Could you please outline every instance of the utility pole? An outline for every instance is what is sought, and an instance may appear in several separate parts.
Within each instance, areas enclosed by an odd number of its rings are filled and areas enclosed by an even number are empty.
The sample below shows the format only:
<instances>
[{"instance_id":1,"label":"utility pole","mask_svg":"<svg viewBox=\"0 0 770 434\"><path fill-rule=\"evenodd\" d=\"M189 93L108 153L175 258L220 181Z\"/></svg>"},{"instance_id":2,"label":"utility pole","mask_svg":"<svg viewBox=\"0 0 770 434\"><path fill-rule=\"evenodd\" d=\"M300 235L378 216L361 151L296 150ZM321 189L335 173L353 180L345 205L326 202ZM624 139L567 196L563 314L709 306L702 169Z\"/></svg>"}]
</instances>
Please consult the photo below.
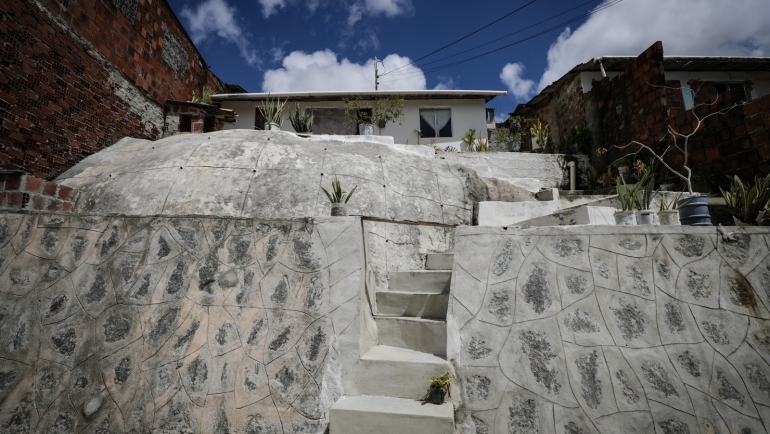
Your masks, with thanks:
<instances>
[{"instance_id":1,"label":"utility pole","mask_svg":"<svg viewBox=\"0 0 770 434\"><path fill-rule=\"evenodd\" d=\"M377 92L379 84L378 64L378 60L376 56L374 58L375 82L375 89Z\"/></svg>"}]
</instances>

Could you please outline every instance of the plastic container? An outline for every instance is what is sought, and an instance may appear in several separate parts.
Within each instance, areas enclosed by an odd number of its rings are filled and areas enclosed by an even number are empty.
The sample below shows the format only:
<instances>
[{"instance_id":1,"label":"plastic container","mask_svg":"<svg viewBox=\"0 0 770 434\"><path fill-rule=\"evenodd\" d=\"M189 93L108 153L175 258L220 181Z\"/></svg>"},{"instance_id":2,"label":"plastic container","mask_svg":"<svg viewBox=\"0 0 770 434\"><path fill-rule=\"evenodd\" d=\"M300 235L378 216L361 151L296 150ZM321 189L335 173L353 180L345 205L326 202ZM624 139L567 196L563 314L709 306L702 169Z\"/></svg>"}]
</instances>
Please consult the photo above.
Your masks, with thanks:
<instances>
[{"instance_id":1,"label":"plastic container","mask_svg":"<svg viewBox=\"0 0 770 434\"><path fill-rule=\"evenodd\" d=\"M679 220L681 225L696 226L710 226L712 225L707 203L707 198L704 196L694 196L682 199L677 202L678 208Z\"/></svg>"}]
</instances>

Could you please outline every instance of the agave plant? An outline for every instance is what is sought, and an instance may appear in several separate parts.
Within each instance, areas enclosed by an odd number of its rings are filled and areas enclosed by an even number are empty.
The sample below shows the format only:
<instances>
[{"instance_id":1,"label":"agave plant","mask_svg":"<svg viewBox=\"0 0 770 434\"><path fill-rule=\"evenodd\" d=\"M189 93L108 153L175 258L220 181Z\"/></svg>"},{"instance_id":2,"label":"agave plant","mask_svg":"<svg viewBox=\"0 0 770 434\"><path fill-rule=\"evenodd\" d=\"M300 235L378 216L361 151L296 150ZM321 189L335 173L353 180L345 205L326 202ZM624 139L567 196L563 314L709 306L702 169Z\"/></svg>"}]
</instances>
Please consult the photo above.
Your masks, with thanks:
<instances>
[{"instance_id":1,"label":"agave plant","mask_svg":"<svg viewBox=\"0 0 770 434\"><path fill-rule=\"evenodd\" d=\"M736 176L732 179L730 188L726 191L720 187L720 190L725 200L729 212L737 219L746 224L756 224L759 213L768 209L768 203L770 200L770 173L763 179L755 176L754 185L749 184L745 184Z\"/></svg>"},{"instance_id":2,"label":"agave plant","mask_svg":"<svg viewBox=\"0 0 770 434\"><path fill-rule=\"evenodd\" d=\"M268 94L268 98L262 102L261 106L259 109L267 123L275 124L280 125L281 123L282 112L288 100L285 100L282 104L279 97L274 100L270 99Z\"/></svg>"},{"instance_id":3,"label":"agave plant","mask_svg":"<svg viewBox=\"0 0 770 434\"><path fill-rule=\"evenodd\" d=\"M295 111L289 115L289 119L292 126L297 133L308 133L312 132L312 128L314 116L311 110L305 109L304 111L300 110L299 104L297 102Z\"/></svg>"},{"instance_id":4,"label":"agave plant","mask_svg":"<svg viewBox=\"0 0 770 434\"><path fill-rule=\"evenodd\" d=\"M348 193L342 190L341 185L336 175L335 175L331 182L332 186L332 193L331 193L321 186L321 188L329 199L331 203L347 203L357 187L356 186Z\"/></svg>"},{"instance_id":5,"label":"agave plant","mask_svg":"<svg viewBox=\"0 0 770 434\"><path fill-rule=\"evenodd\" d=\"M216 90L208 86L204 86L204 87L200 96L198 95L197 91L193 92L192 99L191 97L191 102L194 103L211 104L212 100L212 96L216 93Z\"/></svg>"},{"instance_id":6,"label":"agave plant","mask_svg":"<svg viewBox=\"0 0 770 434\"><path fill-rule=\"evenodd\" d=\"M640 203L638 193L642 183L638 183L629 188L623 178L619 176L617 178L616 187L619 201L620 201L622 211L631 211L640 208Z\"/></svg>"},{"instance_id":7,"label":"agave plant","mask_svg":"<svg viewBox=\"0 0 770 434\"><path fill-rule=\"evenodd\" d=\"M545 147L550 135L550 128L548 124L537 120L532 126L530 130L532 137L536 139L536 144L541 148L545 148Z\"/></svg>"},{"instance_id":8,"label":"agave plant","mask_svg":"<svg viewBox=\"0 0 770 434\"><path fill-rule=\"evenodd\" d=\"M486 152L489 150L488 141L486 138L477 138L473 143L471 149L476 152Z\"/></svg>"}]
</instances>

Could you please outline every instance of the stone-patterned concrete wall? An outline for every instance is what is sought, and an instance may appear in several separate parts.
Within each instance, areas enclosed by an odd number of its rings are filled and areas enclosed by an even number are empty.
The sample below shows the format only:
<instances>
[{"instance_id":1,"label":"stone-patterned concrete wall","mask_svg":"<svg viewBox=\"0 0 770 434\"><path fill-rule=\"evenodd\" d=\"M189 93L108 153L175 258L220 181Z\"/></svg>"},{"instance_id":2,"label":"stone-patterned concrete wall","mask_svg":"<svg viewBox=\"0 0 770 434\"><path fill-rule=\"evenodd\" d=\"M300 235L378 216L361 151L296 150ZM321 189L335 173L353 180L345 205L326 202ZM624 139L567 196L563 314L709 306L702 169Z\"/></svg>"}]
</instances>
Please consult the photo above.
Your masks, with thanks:
<instances>
[{"instance_id":1,"label":"stone-patterned concrete wall","mask_svg":"<svg viewBox=\"0 0 770 434\"><path fill-rule=\"evenodd\" d=\"M639 433L678 434L765 433L770 423L770 295L770 230L759 228L736 230L736 239L726 243L714 228L666 227L625 228L587 227L519 229L515 231L462 227L456 233L455 263L448 321L448 354L457 368L464 406L459 409L458 433L590 434Z\"/></svg>"},{"instance_id":2,"label":"stone-patterned concrete wall","mask_svg":"<svg viewBox=\"0 0 770 434\"><path fill-rule=\"evenodd\" d=\"M360 221L355 218L297 219L280 221L180 218L138 218L1 213L0 218L0 433L270 433L322 433L328 424L328 408L343 393L341 373L358 360L360 311L363 288L363 244Z\"/></svg>"}]
</instances>

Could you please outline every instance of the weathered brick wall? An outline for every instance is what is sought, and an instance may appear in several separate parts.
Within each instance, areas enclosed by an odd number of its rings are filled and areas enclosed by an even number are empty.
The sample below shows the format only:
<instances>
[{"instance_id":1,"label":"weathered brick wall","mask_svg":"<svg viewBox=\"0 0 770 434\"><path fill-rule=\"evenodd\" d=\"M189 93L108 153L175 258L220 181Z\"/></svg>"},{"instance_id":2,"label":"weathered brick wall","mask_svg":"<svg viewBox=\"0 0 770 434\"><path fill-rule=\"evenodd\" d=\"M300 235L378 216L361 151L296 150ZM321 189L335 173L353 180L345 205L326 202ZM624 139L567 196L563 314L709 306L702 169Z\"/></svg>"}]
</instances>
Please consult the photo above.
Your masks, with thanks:
<instances>
[{"instance_id":1,"label":"weathered brick wall","mask_svg":"<svg viewBox=\"0 0 770 434\"><path fill-rule=\"evenodd\" d=\"M725 185L729 182L725 175L737 175L746 182L756 176L765 177L770 170L770 95L746 104L739 103L744 96L742 89L726 92L711 100L712 104L706 103L670 119L668 124L682 134L690 134L697 125L697 118L706 118L699 130L690 138L691 160L691 167L698 173L714 175L714 179L717 185ZM725 113L708 116L721 111Z\"/></svg>"},{"instance_id":2,"label":"weathered brick wall","mask_svg":"<svg viewBox=\"0 0 770 434\"><path fill-rule=\"evenodd\" d=\"M588 105L596 111L590 115L594 119L592 131L595 148L602 147L610 149L614 146L622 146L634 140L655 147L659 144L659 140L666 132L666 120L667 113L665 79L663 64L663 47L661 42L656 42L629 65L624 72L611 79L607 78L594 82L593 89L586 97L594 103ZM608 153L607 161L611 161L625 153L617 150Z\"/></svg>"},{"instance_id":3,"label":"weathered brick wall","mask_svg":"<svg viewBox=\"0 0 770 434\"><path fill-rule=\"evenodd\" d=\"M552 97L535 109L530 117L541 120L549 125L551 130L551 138L555 144L564 138L572 128L586 128L586 103L579 74L575 74L571 77L554 92ZM527 130L523 141L527 151L530 150L530 135Z\"/></svg>"},{"instance_id":4,"label":"weathered brick wall","mask_svg":"<svg viewBox=\"0 0 770 434\"><path fill-rule=\"evenodd\" d=\"M192 92L205 84L222 89L222 83L205 68L205 64L166 2L162 0L16 0L0 4L0 168L21 170L50 180L85 157L127 136L150 139L160 138L164 127L163 105L167 99L187 99Z\"/></svg>"},{"instance_id":5,"label":"weathered brick wall","mask_svg":"<svg viewBox=\"0 0 770 434\"><path fill-rule=\"evenodd\" d=\"M23 209L41 211L59 211L68 212L72 210L77 199L79 192L75 189L49 181L20 173L0 174L0 210L18 210Z\"/></svg>"}]
</instances>

